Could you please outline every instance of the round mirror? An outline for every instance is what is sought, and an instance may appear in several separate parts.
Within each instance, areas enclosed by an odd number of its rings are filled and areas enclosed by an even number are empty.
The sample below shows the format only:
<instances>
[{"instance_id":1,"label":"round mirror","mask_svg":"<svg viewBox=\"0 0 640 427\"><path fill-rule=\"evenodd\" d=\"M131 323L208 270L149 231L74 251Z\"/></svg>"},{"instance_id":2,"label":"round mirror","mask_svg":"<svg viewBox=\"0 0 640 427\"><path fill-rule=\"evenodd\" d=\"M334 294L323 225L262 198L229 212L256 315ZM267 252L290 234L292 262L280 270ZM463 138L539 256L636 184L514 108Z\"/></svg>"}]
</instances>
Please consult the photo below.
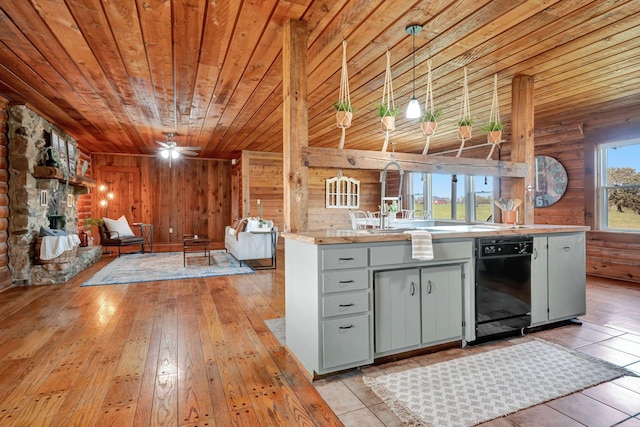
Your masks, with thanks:
<instances>
[{"instance_id":1,"label":"round mirror","mask_svg":"<svg viewBox=\"0 0 640 427\"><path fill-rule=\"evenodd\" d=\"M562 197L566 190L568 182L566 170L560 162L554 158L548 156L540 155L535 157L535 207L545 207L553 205Z\"/></svg>"}]
</instances>

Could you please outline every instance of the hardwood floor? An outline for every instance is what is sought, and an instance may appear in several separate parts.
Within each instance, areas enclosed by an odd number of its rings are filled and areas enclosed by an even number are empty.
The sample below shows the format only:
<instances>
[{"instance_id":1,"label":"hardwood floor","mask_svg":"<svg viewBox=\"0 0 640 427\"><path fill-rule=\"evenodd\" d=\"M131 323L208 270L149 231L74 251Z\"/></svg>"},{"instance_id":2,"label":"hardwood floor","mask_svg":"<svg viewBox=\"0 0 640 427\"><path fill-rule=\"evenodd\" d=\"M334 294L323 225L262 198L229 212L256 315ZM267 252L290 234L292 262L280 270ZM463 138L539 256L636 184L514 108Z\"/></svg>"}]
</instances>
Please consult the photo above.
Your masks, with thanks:
<instances>
[{"instance_id":1,"label":"hardwood floor","mask_svg":"<svg viewBox=\"0 0 640 427\"><path fill-rule=\"evenodd\" d=\"M134 426L271 426L275 425L326 426L342 424L266 327L262 320L284 316L284 284L282 268L245 275L123 285L80 287L83 282L106 263L107 258L63 285L6 289L0 296L0 426L84 426L101 425Z\"/></svg>"},{"instance_id":2,"label":"hardwood floor","mask_svg":"<svg viewBox=\"0 0 640 427\"><path fill-rule=\"evenodd\" d=\"M0 292L0 426L230 426L309 426L372 425L356 421L356 412L344 410L340 418L336 417L347 404L345 398L327 405L317 390L327 389L328 380L310 384L264 324L264 320L284 316L283 262L279 262L277 270L258 271L254 274L211 278L108 286L79 287L83 282L110 260L106 258L63 285L11 288ZM593 334L606 328L637 334L640 329L640 285L589 278L588 293L588 315L583 318L601 330L583 329L583 333L572 338L574 346L594 341ZM396 425L388 411L378 404L376 413L380 419L391 418L387 425ZM358 387L355 374L335 378L353 388ZM566 334L549 334L549 339L566 340ZM400 363L414 363L409 359Z\"/></svg>"}]
</instances>

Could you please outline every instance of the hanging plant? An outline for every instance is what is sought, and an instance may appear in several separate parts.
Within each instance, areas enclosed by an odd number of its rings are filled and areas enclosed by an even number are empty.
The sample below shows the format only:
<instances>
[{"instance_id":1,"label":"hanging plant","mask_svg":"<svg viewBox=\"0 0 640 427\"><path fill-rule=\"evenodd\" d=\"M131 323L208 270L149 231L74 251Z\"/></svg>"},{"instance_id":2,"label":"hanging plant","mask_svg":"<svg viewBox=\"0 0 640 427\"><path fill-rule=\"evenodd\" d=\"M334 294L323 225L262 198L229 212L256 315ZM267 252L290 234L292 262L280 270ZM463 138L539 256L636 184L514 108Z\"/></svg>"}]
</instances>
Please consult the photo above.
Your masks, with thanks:
<instances>
[{"instance_id":1,"label":"hanging plant","mask_svg":"<svg viewBox=\"0 0 640 427\"><path fill-rule=\"evenodd\" d=\"M349 101L338 101L333 105L336 110L336 124L338 128L348 128L351 126L354 109L352 109Z\"/></svg>"},{"instance_id":2,"label":"hanging plant","mask_svg":"<svg viewBox=\"0 0 640 427\"><path fill-rule=\"evenodd\" d=\"M381 117L381 127L382 131L391 131L395 130L395 116L398 114L399 110L398 108L389 108L389 106L381 103L376 105L376 112L379 117Z\"/></svg>"},{"instance_id":3,"label":"hanging plant","mask_svg":"<svg viewBox=\"0 0 640 427\"><path fill-rule=\"evenodd\" d=\"M429 137L436 133L437 125L437 120L441 115L441 111L434 108L432 88L432 81L431 60L430 58L427 62L428 71L427 74L427 89L425 103L425 111L421 119L421 127L423 134L428 137L423 154L427 154L429 142Z\"/></svg>"},{"instance_id":4,"label":"hanging plant","mask_svg":"<svg viewBox=\"0 0 640 427\"><path fill-rule=\"evenodd\" d=\"M421 119L421 128L425 136L429 136L434 135L437 127L437 119L441 116L442 112L440 110L432 111L426 109Z\"/></svg>"},{"instance_id":5,"label":"hanging plant","mask_svg":"<svg viewBox=\"0 0 640 427\"><path fill-rule=\"evenodd\" d=\"M484 125L480 128L487 133L487 142L493 144L501 142L502 136L503 124L499 121L492 121Z\"/></svg>"},{"instance_id":6,"label":"hanging plant","mask_svg":"<svg viewBox=\"0 0 640 427\"><path fill-rule=\"evenodd\" d=\"M494 73L494 85L491 110L488 124L482 125L482 130L487 131L487 142L491 145L491 149L486 159L491 159L496 145L502 141L502 135L503 125L500 119L498 98L497 81L497 73Z\"/></svg>"},{"instance_id":7,"label":"hanging plant","mask_svg":"<svg viewBox=\"0 0 640 427\"><path fill-rule=\"evenodd\" d=\"M470 139L472 136L472 129L473 119L471 118L464 118L466 119L462 119L458 120L458 139Z\"/></svg>"},{"instance_id":8,"label":"hanging plant","mask_svg":"<svg viewBox=\"0 0 640 427\"><path fill-rule=\"evenodd\" d=\"M459 118L458 121L458 139L461 140L461 144L458 150L456 157L460 157L461 154L464 148L465 140L472 138L472 125L474 120L471 116L469 102L468 82L467 73L467 68L464 66L463 92Z\"/></svg>"},{"instance_id":9,"label":"hanging plant","mask_svg":"<svg viewBox=\"0 0 640 427\"><path fill-rule=\"evenodd\" d=\"M395 130L395 117L398 113L398 110L395 106L394 101L392 81L391 77L390 52L386 51L386 63L385 78L382 99L380 103L376 106L378 115L381 119L381 129L385 134L385 140L381 151L386 153L389 139L389 132Z\"/></svg>"},{"instance_id":10,"label":"hanging plant","mask_svg":"<svg viewBox=\"0 0 640 427\"><path fill-rule=\"evenodd\" d=\"M342 138L338 148L343 148L345 136L345 129L351 126L354 109L351 107L349 88L347 64L346 51L347 42L344 39L342 44L343 48L340 88L338 101L333 105L336 110L336 126L343 129L342 134Z\"/></svg>"}]
</instances>

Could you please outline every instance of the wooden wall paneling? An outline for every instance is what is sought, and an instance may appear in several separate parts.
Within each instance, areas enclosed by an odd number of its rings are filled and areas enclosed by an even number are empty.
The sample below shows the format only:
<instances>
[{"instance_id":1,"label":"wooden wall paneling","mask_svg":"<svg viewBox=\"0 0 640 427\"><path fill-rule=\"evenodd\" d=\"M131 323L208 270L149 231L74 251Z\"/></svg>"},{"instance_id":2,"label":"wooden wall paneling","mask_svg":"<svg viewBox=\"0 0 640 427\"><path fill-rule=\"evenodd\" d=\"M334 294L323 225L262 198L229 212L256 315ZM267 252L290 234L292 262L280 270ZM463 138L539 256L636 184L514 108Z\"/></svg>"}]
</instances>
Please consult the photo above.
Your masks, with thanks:
<instances>
[{"instance_id":1,"label":"wooden wall paneling","mask_svg":"<svg viewBox=\"0 0 640 427\"><path fill-rule=\"evenodd\" d=\"M94 154L92 160L96 169L99 183L104 176L104 171L136 167L140 178L140 212L139 221L154 224L154 243L160 248L165 244L176 244L182 242L182 234L193 232L194 219L200 220L201 232L207 232L215 243L223 241L224 226L229 222L230 169L228 160L220 160L181 158L169 168L168 161L155 156L130 156ZM100 216L104 216L104 208L99 210L97 196L94 201L94 211ZM170 227L174 232L169 233Z\"/></svg>"},{"instance_id":2,"label":"wooden wall paneling","mask_svg":"<svg viewBox=\"0 0 640 427\"><path fill-rule=\"evenodd\" d=\"M232 223L236 219L242 217L242 171L241 164L236 164L232 166L231 173L231 198L230 202L231 206L231 213L230 217Z\"/></svg>"}]
</instances>

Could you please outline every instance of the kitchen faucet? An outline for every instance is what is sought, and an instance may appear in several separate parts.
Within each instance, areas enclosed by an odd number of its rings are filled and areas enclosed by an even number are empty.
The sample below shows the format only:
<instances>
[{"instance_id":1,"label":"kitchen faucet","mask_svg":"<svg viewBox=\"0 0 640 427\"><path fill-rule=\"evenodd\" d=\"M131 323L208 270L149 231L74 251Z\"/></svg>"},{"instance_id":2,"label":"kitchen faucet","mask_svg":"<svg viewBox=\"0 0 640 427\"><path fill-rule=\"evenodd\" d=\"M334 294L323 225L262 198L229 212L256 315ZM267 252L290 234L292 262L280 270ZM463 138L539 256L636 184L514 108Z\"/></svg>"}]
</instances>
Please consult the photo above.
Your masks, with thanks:
<instances>
[{"instance_id":1,"label":"kitchen faucet","mask_svg":"<svg viewBox=\"0 0 640 427\"><path fill-rule=\"evenodd\" d=\"M396 160L391 160L382 170L380 179L381 183L381 193L380 216L380 229L384 229L386 228L387 206L385 202L389 200L393 201L397 201L398 209L401 209L401 199L403 179L403 170L400 164ZM397 197L386 197L386 182L387 170L391 165L395 165L399 171L400 177L399 188Z\"/></svg>"}]
</instances>

